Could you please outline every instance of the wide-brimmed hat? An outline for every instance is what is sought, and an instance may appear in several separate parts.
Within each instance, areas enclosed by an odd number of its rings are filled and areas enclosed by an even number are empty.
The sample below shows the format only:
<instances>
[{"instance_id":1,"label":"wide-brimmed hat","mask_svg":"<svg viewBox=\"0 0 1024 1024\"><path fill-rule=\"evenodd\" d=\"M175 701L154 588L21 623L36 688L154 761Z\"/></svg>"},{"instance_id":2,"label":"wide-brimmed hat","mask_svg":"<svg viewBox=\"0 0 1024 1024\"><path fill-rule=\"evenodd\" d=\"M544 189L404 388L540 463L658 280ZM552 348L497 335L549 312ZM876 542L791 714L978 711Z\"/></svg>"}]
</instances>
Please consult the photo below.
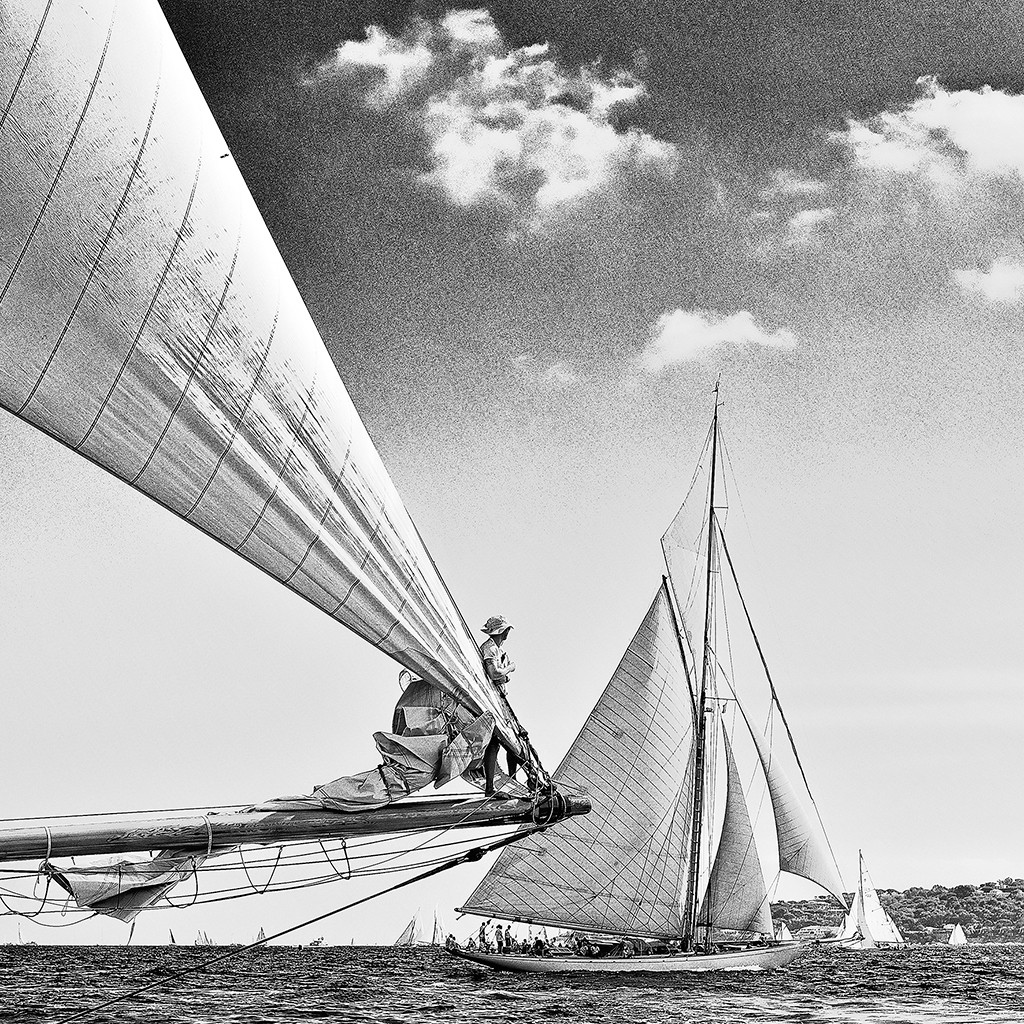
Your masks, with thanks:
<instances>
[{"instance_id":1,"label":"wide-brimmed hat","mask_svg":"<svg viewBox=\"0 0 1024 1024\"><path fill-rule=\"evenodd\" d=\"M496 615L490 617L485 623L481 630L488 635L494 635L502 633L509 629L514 628L502 615Z\"/></svg>"}]
</instances>

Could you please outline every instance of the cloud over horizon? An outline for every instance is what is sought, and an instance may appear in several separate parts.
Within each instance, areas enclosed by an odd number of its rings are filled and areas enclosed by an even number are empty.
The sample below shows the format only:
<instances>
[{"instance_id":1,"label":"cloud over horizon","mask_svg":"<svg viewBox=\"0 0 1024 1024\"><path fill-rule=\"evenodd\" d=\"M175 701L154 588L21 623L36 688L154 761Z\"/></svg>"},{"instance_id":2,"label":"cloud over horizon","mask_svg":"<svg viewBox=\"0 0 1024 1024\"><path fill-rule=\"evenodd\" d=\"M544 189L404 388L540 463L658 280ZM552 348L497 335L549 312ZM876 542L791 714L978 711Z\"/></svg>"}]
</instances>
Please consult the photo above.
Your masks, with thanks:
<instances>
[{"instance_id":1,"label":"cloud over horizon","mask_svg":"<svg viewBox=\"0 0 1024 1024\"><path fill-rule=\"evenodd\" d=\"M965 292L980 295L990 303L1000 305L1015 305L1024 300L1024 262L1007 258L996 258L987 271L976 268L965 268L954 271L954 278Z\"/></svg>"},{"instance_id":2,"label":"cloud over horizon","mask_svg":"<svg viewBox=\"0 0 1024 1024\"><path fill-rule=\"evenodd\" d=\"M397 109L423 134L428 167L417 176L459 207L495 203L508 209L515 220L535 230L638 172L664 173L676 166L676 148L620 121L623 112L644 98L645 86L628 70L607 73L595 63L574 72L563 71L549 55L547 43L510 49L487 10L452 11L435 22L416 18L399 37L370 25L363 40L343 42L329 59L319 64L306 82L312 89L334 80L357 84L368 107Z\"/></svg>"},{"instance_id":3,"label":"cloud over horizon","mask_svg":"<svg viewBox=\"0 0 1024 1024\"><path fill-rule=\"evenodd\" d=\"M671 365L699 359L714 350L725 347L757 346L781 349L793 349L799 342L794 332L783 329L771 331L761 326L750 312L742 310L729 314L703 309L685 310L678 308L663 313L652 327L651 338L640 354L640 364L648 374L657 375Z\"/></svg>"}]
</instances>

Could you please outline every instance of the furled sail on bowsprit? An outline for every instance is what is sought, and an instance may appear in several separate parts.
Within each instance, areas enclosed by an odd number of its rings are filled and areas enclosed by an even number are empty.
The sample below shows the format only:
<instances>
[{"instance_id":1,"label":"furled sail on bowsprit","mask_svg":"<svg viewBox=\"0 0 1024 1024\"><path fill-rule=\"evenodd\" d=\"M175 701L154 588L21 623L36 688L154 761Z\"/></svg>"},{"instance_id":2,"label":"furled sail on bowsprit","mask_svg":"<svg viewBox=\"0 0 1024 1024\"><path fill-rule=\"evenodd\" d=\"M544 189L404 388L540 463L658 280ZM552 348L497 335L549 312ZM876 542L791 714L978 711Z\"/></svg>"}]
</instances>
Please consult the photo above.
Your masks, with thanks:
<instances>
[{"instance_id":1,"label":"furled sail on bowsprit","mask_svg":"<svg viewBox=\"0 0 1024 1024\"><path fill-rule=\"evenodd\" d=\"M507 705L482 674L477 651L331 361L155 0L60 2L0 0L0 404L141 491L225 545L478 714L490 712L509 747L519 745Z\"/></svg>"},{"instance_id":2,"label":"furled sail on bowsprit","mask_svg":"<svg viewBox=\"0 0 1024 1024\"><path fill-rule=\"evenodd\" d=\"M635 935L660 936L678 934L681 926L680 895L685 883L693 783L694 710L667 587L664 583L603 693L553 777L560 788L592 797L593 812L548 832L529 837L506 849L463 907L465 911L549 925Z\"/></svg>"}]
</instances>

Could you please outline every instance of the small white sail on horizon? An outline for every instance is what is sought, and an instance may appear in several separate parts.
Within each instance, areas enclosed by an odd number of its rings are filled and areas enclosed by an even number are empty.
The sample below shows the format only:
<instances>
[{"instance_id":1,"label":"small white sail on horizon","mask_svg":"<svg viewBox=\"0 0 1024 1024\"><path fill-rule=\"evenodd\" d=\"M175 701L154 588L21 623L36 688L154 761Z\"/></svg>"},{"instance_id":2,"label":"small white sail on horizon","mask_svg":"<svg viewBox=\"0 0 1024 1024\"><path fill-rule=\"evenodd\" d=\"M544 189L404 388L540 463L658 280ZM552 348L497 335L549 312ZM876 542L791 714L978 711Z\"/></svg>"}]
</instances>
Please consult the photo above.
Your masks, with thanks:
<instances>
[{"instance_id":1,"label":"small white sail on horizon","mask_svg":"<svg viewBox=\"0 0 1024 1024\"><path fill-rule=\"evenodd\" d=\"M407 925L393 943L394 946L402 946L419 945L423 943L422 932L420 921L420 912L418 909Z\"/></svg>"},{"instance_id":2,"label":"small white sail on horizon","mask_svg":"<svg viewBox=\"0 0 1024 1024\"><path fill-rule=\"evenodd\" d=\"M845 917L839 937L847 948L858 949L869 949L881 946L886 947L904 946L906 942L897 925L883 907L864 865L863 854L859 850L858 861L858 887L848 912Z\"/></svg>"},{"instance_id":3,"label":"small white sail on horizon","mask_svg":"<svg viewBox=\"0 0 1024 1024\"><path fill-rule=\"evenodd\" d=\"M778 921L775 926L774 938L781 942L786 942L795 941L786 921Z\"/></svg>"},{"instance_id":4,"label":"small white sail on horizon","mask_svg":"<svg viewBox=\"0 0 1024 1024\"><path fill-rule=\"evenodd\" d=\"M963 945L968 943L968 939L960 923L958 922L950 926L950 933L946 943L949 945Z\"/></svg>"}]
</instances>

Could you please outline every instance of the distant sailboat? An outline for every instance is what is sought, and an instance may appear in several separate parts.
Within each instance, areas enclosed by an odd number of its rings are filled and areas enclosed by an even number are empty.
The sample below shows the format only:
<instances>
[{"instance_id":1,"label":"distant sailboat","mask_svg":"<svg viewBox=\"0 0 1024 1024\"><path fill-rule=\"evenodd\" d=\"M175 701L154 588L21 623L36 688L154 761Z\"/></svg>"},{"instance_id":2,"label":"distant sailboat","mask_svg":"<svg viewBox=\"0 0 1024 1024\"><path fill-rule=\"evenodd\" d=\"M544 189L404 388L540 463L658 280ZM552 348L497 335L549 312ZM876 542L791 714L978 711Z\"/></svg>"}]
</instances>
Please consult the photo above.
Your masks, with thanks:
<instances>
[{"instance_id":1,"label":"distant sailboat","mask_svg":"<svg viewBox=\"0 0 1024 1024\"><path fill-rule=\"evenodd\" d=\"M169 944L177 944L172 930L169 929Z\"/></svg>"},{"instance_id":2,"label":"distant sailboat","mask_svg":"<svg viewBox=\"0 0 1024 1024\"><path fill-rule=\"evenodd\" d=\"M495 968L524 971L692 971L775 968L794 960L805 946L795 942L775 943L766 886L734 745L724 710L735 707L736 732L749 731L748 751L771 803L781 870L810 879L841 902L842 882L799 764L786 721L752 627L745 665L771 691L766 723L753 717L736 692L725 609L727 573L734 585L728 592L750 623L726 544L724 487L716 492L717 473L721 472L717 391L713 424L687 497L662 541L668 571L624 657L553 778L563 788L593 797L590 816L526 839L503 853L460 911L574 930L584 955L536 956L456 949L455 954ZM792 782L783 770L784 757L796 762L800 782ZM685 625L699 623L696 643Z\"/></svg>"},{"instance_id":3,"label":"distant sailboat","mask_svg":"<svg viewBox=\"0 0 1024 1024\"><path fill-rule=\"evenodd\" d=\"M204 930L200 930L197 935L194 941L194 945L201 946L211 946L215 944L213 942Z\"/></svg>"},{"instance_id":4,"label":"distant sailboat","mask_svg":"<svg viewBox=\"0 0 1024 1024\"><path fill-rule=\"evenodd\" d=\"M255 939L256 942L265 942L266 938L265 932L263 927L261 926L259 930Z\"/></svg>"},{"instance_id":5,"label":"distant sailboat","mask_svg":"<svg viewBox=\"0 0 1024 1024\"><path fill-rule=\"evenodd\" d=\"M951 926L951 930L947 942L948 945L963 945L968 943L966 935L961 925L958 922Z\"/></svg>"},{"instance_id":6,"label":"distant sailboat","mask_svg":"<svg viewBox=\"0 0 1024 1024\"><path fill-rule=\"evenodd\" d=\"M861 950L879 947L899 947L907 944L896 924L882 906L876 891L865 868L862 852L859 851L858 887L852 904L845 918L839 937L840 943L844 948Z\"/></svg>"},{"instance_id":7,"label":"distant sailboat","mask_svg":"<svg viewBox=\"0 0 1024 1024\"><path fill-rule=\"evenodd\" d=\"M433 921L433 927L431 940L430 944L436 946L444 945L445 941L444 932L440 920L437 908L435 906Z\"/></svg>"},{"instance_id":8,"label":"distant sailboat","mask_svg":"<svg viewBox=\"0 0 1024 1024\"><path fill-rule=\"evenodd\" d=\"M787 942L795 940L785 921L778 921L775 926L775 939L781 942Z\"/></svg>"},{"instance_id":9,"label":"distant sailboat","mask_svg":"<svg viewBox=\"0 0 1024 1024\"><path fill-rule=\"evenodd\" d=\"M400 934L393 944L395 946L404 946L419 945L423 944L422 935L422 931L419 919L420 913L418 910Z\"/></svg>"}]
</instances>

